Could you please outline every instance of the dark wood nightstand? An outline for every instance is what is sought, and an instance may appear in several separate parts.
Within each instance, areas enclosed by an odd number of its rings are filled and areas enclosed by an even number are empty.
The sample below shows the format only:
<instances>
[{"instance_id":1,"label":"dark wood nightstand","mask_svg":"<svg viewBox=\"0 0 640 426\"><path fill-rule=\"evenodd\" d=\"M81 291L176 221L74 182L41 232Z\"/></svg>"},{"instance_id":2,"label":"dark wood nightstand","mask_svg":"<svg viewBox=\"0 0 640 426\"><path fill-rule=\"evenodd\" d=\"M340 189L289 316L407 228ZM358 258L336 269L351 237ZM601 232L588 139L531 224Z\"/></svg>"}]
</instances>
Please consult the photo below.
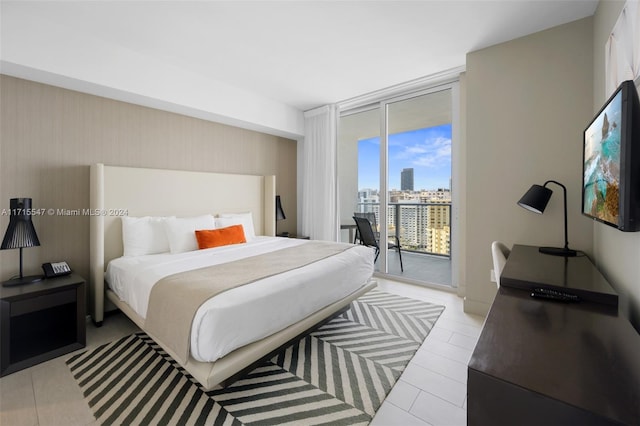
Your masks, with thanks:
<instances>
[{"instance_id":1,"label":"dark wood nightstand","mask_svg":"<svg viewBox=\"0 0 640 426\"><path fill-rule=\"evenodd\" d=\"M287 238L305 239L309 240L311 238L308 236L303 236L292 234L282 235L284 234L279 234L275 236Z\"/></svg>"},{"instance_id":2,"label":"dark wood nightstand","mask_svg":"<svg viewBox=\"0 0 640 426\"><path fill-rule=\"evenodd\" d=\"M86 343L85 294L85 279L78 275L72 274L67 276L45 279L41 282L13 287L0 287L0 338L1 342L0 355L0 377L84 347Z\"/></svg>"}]
</instances>

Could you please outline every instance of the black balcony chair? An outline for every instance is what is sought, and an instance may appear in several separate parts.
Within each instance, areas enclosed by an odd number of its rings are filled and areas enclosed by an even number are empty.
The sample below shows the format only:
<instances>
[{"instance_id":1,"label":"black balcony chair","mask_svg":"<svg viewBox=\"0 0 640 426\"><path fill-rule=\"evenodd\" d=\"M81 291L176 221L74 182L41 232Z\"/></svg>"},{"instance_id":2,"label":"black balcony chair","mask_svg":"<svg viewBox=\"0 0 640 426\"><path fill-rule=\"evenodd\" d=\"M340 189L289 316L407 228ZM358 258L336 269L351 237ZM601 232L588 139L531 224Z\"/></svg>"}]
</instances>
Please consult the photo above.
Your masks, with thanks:
<instances>
[{"instance_id":1,"label":"black balcony chair","mask_svg":"<svg viewBox=\"0 0 640 426\"><path fill-rule=\"evenodd\" d=\"M380 234L378 230L377 222L376 218L375 213L371 212L364 213L360 212L354 212L354 217L366 218L370 223L376 240L379 240ZM356 230L353 243L355 244L359 239L359 232L356 227Z\"/></svg>"},{"instance_id":2,"label":"black balcony chair","mask_svg":"<svg viewBox=\"0 0 640 426\"><path fill-rule=\"evenodd\" d=\"M367 218L355 216L353 218L356 223L360 244L375 248L375 259L376 262L380 252L379 241L379 235L377 238L373 230L371 223ZM402 272L403 272L403 267L401 249L400 244L396 236L396 244L389 242L387 243L389 249L397 249L398 253Z\"/></svg>"}]
</instances>

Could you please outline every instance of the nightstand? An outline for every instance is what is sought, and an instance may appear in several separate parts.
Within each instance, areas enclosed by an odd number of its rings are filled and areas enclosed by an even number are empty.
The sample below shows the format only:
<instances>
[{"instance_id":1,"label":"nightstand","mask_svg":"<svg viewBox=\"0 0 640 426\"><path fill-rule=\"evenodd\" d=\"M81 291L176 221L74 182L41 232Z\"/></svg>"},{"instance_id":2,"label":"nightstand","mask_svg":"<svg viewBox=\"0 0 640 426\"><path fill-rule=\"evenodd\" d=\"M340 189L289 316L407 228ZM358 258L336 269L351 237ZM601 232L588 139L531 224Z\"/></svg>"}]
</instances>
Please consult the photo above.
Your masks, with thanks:
<instances>
[{"instance_id":1,"label":"nightstand","mask_svg":"<svg viewBox=\"0 0 640 426\"><path fill-rule=\"evenodd\" d=\"M293 234L289 234L285 235L280 234L275 236L286 238L306 239L308 240L311 238L308 236L302 236Z\"/></svg>"},{"instance_id":2,"label":"nightstand","mask_svg":"<svg viewBox=\"0 0 640 426\"><path fill-rule=\"evenodd\" d=\"M0 287L0 338L1 342L0 355L0 377L84 347L86 343L85 294L85 279L76 274L66 276L46 279L40 282L13 287Z\"/></svg>"}]
</instances>

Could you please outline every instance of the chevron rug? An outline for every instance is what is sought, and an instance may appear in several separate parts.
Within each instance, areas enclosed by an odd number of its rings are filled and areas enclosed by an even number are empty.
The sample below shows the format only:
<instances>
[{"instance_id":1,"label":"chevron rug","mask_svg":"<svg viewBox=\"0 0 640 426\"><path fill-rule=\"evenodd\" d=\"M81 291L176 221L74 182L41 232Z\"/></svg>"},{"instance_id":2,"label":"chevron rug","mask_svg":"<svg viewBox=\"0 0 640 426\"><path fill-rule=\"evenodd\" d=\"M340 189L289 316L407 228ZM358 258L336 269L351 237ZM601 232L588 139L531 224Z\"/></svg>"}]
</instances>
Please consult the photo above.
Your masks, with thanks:
<instances>
[{"instance_id":1,"label":"chevron rug","mask_svg":"<svg viewBox=\"0 0 640 426\"><path fill-rule=\"evenodd\" d=\"M203 391L198 383L145 334L141 332L72 357L67 362L98 422L102 424L172 425L177 424L251 425L368 424L380 405L443 311L445 307L373 290L353 302L351 309L286 349L227 388Z\"/></svg>"}]
</instances>

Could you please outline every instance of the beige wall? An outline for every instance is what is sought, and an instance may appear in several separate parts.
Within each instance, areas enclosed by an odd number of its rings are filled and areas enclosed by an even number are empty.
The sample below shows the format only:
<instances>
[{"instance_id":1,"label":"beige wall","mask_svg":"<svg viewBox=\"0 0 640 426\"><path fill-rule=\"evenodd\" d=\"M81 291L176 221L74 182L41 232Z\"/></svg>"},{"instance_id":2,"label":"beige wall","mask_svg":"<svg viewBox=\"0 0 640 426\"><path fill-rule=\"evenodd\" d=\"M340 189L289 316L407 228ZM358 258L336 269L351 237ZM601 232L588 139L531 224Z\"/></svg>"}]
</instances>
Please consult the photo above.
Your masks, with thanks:
<instances>
[{"instance_id":1,"label":"beige wall","mask_svg":"<svg viewBox=\"0 0 640 426\"><path fill-rule=\"evenodd\" d=\"M501 240L509 246L517 244L564 246L562 189L552 184L553 195L543 215L536 215L517 206L516 202L533 183L542 184L551 178L567 186L569 235L570 247L592 254L593 224L580 214L582 159L582 133L593 113L593 49L592 18L587 18L468 54L466 78L466 197L464 205L466 212L466 229L463 236L466 253L465 279L466 285L465 310L469 312L486 313L496 293L495 283L490 282L491 259L490 244L493 240Z\"/></svg>"},{"instance_id":2,"label":"beige wall","mask_svg":"<svg viewBox=\"0 0 640 426\"><path fill-rule=\"evenodd\" d=\"M9 209L9 198L32 197L34 208L80 209L89 207L89 165L98 162L113 165L264 175L275 174L287 219L278 223L278 231L296 232L296 141L81 93L2 75L0 79L0 209ZM41 262L66 260L74 270L87 278L89 265L89 217L53 216L46 215L33 219L42 246L24 250L25 274L41 274ZM0 254L0 281L18 274L18 250L2 250ZM0 232L4 235L8 222L8 216L0 216Z\"/></svg>"},{"instance_id":3,"label":"beige wall","mask_svg":"<svg viewBox=\"0 0 640 426\"><path fill-rule=\"evenodd\" d=\"M620 305L623 311L630 319L636 329L640 331L640 232L630 233L625 233L599 223L594 223L594 255L597 266L620 295ZM594 80L594 102L592 111L594 115L602 106L610 94L605 94L605 43L613 28L624 5L624 1L601 1L594 17L594 52L593 56Z\"/></svg>"}]
</instances>

